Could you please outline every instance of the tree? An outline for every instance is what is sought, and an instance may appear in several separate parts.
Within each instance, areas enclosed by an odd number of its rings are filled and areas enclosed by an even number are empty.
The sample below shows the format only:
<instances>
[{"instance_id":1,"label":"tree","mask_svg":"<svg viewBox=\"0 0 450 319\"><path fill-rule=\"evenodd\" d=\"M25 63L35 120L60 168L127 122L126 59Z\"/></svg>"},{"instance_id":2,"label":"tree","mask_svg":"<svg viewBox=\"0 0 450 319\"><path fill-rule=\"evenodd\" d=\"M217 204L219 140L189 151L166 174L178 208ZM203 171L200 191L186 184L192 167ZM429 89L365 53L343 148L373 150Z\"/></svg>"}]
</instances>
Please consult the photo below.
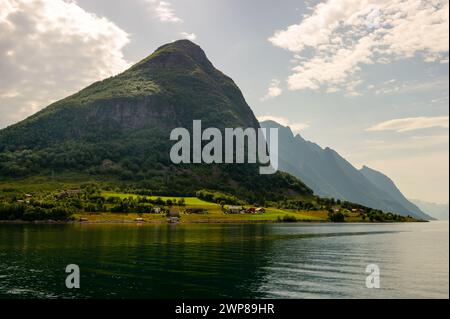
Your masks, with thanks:
<instances>
[{"instance_id":1,"label":"tree","mask_svg":"<svg viewBox=\"0 0 450 319\"><path fill-rule=\"evenodd\" d=\"M343 213L339 212L335 212L329 211L328 216L329 220L333 222L343 222L345 221L345 217Z\"/></svg>"}]
</instances>

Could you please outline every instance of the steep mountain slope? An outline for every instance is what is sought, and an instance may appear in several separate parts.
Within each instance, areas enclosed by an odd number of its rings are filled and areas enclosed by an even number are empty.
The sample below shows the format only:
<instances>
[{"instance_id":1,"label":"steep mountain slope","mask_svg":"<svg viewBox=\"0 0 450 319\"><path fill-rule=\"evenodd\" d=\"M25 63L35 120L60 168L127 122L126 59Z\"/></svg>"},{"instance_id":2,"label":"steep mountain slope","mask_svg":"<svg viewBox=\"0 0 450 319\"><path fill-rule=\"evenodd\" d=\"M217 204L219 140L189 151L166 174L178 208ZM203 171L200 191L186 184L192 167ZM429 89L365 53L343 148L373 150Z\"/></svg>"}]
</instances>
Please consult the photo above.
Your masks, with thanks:
<instances>
[{"instance_id":1,"label":"steep mountain slope","mask_svg":"<svg viewBox=\"0 0 450 319\"><path fill-rule=\"evenodd\" d=\"M182 40L160 47L150 56L119 75L93 84L80 92L53 104L25 120L1 132L0 139L0 149L25 147L30 148L37 148L72 138L108 137L129 131L144 129L171 129L175 127L191 127L193 119L202 119L204 126L220 125L227 128L231 125L246 127L258 127L258 123L238 88L231 79L213 67L200 47L187 40Z\"/></svg>"},{"instance_id":2,"label":"steep mountain slope","mask_svg":"<svg viewBox=\"0 0 450 319\"><path fill-rule=\"evenodd\" d=\"M372 169L366 166L362 166L364 167L359 170L370 182L381 190L390 195L393 199L409 211L415 215L425 219L433 219L423 213L419 207L409 201L400 191L391 179L382 173L378 171Z\"/></svg>"},{"instance_id":3,"label":"steep mountain slope","mask_svg":"<svg viewBox=\"0 0 450 319\"><path fill-rule=\"evenodd\" d=\"M239 194L252 199L277 198L290 194L311 194L311 190L295 178L286 174L259 176L257 165L172 165L169 156L170 149L174 142L169 140L171 130L177 127L192 128L192 120L201 119L203 128L216 127L220 129L227 127L258 128L259 124L239 89L232 80L214 67L199 46L187 40L181 40L160 47L151 55L121 74L95 83L75 94L53 104L25 120L0 131L0 176L18 177L49 172L81 172L93 175L106 175L119 176L122 180L135 183L158 192L191 193L200 188L212 188Z\"/></svg>"},{"instance_id":4,"label":"steep mountain slope","mask_svg":"<svg viewBox=\"0 0 450 319\"><path fill-rule=\"evenodd\" d=\"M275 127L279 128L279 147L280 161L279 169L287 172L299 178L312 188L317 195L345 200L380 209L404 215L409 215L421 218L429 218L413 205L408 205L404 206L405 202L392 197L389 193L379 188L373 184L359 171L332 149L328 148L323 149L316 144L305 140L299 135L295 136L289 128L272 121L266 121L261 123L261 127Z\"/></svg>"}]
</instances>

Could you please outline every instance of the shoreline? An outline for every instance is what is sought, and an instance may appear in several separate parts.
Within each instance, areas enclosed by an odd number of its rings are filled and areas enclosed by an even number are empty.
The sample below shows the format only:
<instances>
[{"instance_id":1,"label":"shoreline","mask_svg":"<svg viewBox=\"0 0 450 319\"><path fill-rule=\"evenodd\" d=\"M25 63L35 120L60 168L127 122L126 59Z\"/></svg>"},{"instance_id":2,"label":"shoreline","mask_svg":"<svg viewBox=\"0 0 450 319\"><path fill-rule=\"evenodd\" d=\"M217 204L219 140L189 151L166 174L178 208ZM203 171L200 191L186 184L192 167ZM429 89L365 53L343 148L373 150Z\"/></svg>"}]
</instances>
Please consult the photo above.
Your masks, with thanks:
<instances>
[{"instance_id":1,"label":"shoreline","mask_svg":"<svg viewBox=\"0 0 450 319\"><path fill-rule=\"evenodd\" d=\"M51 220L35 221L11 220L12 221L1 220L0 225L78 225L154 225L175 225L198 224L368 224L366 225L375 224L396 224L419 223L424 223L431 222L427 220L399 222L394 221L378 222L357 221L347 222L313 221L301 221L289 222L273 220L216 220L212 221L208 220L202 220L179 222L173 223L165 221L151 221L153 222L144 221L108 220L102 221L55 221Z\"/></svg>"}]
</instances>

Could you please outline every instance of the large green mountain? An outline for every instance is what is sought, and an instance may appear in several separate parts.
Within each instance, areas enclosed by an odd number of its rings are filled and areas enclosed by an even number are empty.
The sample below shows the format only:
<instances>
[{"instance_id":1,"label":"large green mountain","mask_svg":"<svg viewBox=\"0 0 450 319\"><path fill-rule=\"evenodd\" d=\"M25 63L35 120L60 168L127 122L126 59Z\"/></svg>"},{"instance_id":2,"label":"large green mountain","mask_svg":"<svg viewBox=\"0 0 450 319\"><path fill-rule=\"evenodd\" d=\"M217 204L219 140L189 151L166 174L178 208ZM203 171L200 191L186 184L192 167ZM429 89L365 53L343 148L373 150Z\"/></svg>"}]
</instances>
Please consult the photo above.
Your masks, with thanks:
<instances>
[{"instance_id":1,"label":"large green mountain","mask_svg":"<svg viewBox=\"0 0 450 319\"><path fill-rule=\"evenodd\" d=\"M169 140L170 131L177 127L191 128L193 120L201 119L203 128L210 127L224 128L229 127L259 127L258 121L245 101L241 92L232 80L214 67L199 46L187 40L181 40L160 47L151 55L121 74L95 83L75 94L53 104L25 120L0 131L0 175L18 178L30 175L71 172L80 172L94 176L111 176L159 192L187 194L202 188L216 189L240 195L250 199L275 199L290 195L309 195L312 191L298 180L288 174L280 173L270 176L259 175L257 165L245 164L213 165L195 164L173 165L169 158L169 151L174 142Z\"/></svg>"}]
</instances>

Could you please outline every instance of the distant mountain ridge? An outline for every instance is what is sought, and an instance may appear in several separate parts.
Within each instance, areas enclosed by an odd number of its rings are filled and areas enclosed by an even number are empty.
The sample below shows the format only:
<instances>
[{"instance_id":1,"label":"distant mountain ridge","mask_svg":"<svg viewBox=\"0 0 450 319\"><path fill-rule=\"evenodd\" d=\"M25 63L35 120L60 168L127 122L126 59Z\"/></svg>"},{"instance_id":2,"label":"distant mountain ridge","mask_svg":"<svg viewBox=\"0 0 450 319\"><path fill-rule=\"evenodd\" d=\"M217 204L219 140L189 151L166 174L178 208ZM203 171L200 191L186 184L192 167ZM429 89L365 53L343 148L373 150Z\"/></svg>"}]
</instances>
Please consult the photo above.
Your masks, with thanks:
<instances>
[{"instance_id":1,"label":"distant mountain ridge","mask_svg":"<svg viewBox=\"0 0 450 319\"><path fill-rule=\"evenodd\" d=\"M400 204L409 211L416 213L421 213L425 214L418 206L411 202L404 196L391 179L382 173L366 166L363 166L360 171L370 182L376 186L382 191L388 194L393 198ZM432 217L431 215L427 217Z\"/></svg>"},{"instance_id":2,"label":"distant mountain ridge","mask_svg":"<svg viewBox=\"0 0 450 319\"><path fill-rule=\"evenodd\" d=\"M411 201L427 214L434 218L438 220L449 220L449 203L445 204L433 203L415 199L413 199L409 201Z\"/></svg>"},{"instance_id":3,"label":"distant mountain ridge","mask_svg":"<svg viewBox=\"0 0 450 319\"><path fill-rule=\"evenodd\" d=\"M327 147L323 149L318 145L304 139L299 135L294 135L289 127L285 127L273 121L264 121L259 124L266 128L275 127L279 129L279 169L289 173L299 178L307 185L312 188L317 195L350 201L389 212L412 216L423 219L431 219L431 217L422 212L418 207L408 201L389 178L377 172L366 167L361 170L357 169L335 151Z\"/></svg>"}]
</instances>

